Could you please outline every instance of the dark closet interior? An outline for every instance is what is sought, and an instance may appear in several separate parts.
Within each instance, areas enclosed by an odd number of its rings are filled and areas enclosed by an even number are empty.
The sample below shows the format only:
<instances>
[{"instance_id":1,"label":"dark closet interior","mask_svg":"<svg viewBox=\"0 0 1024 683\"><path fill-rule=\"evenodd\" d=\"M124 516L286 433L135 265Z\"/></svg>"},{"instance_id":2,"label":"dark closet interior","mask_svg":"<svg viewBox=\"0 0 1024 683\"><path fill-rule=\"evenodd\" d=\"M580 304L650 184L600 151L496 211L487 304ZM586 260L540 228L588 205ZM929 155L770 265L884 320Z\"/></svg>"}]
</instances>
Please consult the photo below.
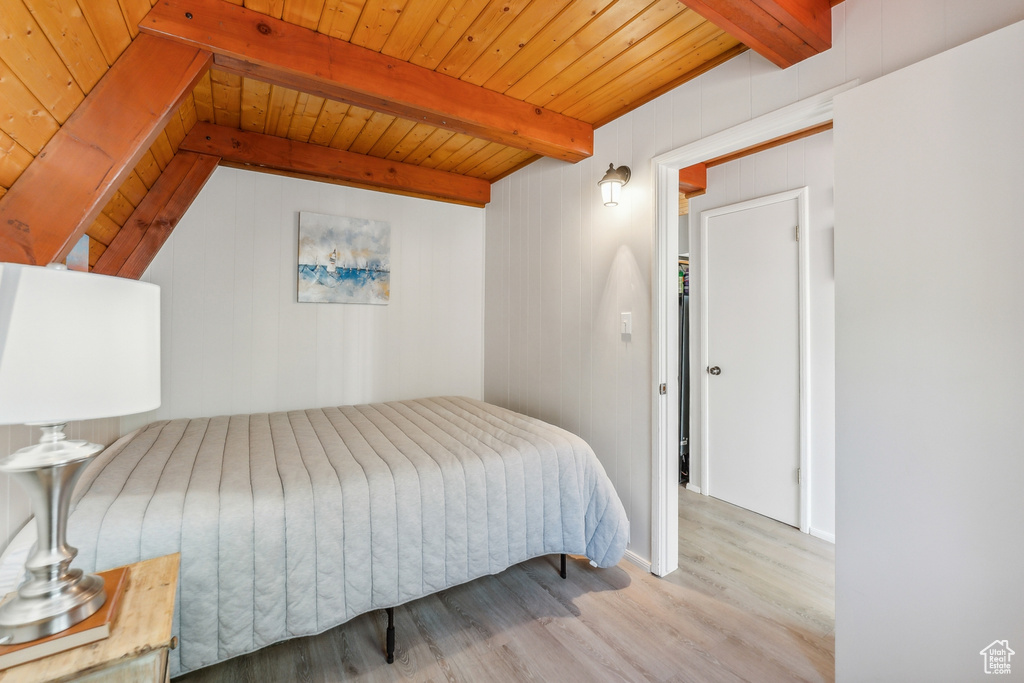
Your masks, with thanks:
<instances>
[{"instance_id":1,"label":"dark closet interior","mask_svg":"<svg viewBox=\"0 0 1024 683\"><path fill-rule=\"evenodd\" d=\"M689 371L689 322L688 318L689 300L689 261L688 256L679 256L679 308L680 334L679 393L680 397L679 408L679 485L686 485L689 481L689 416L690 412Z\"/></svg>"}]
</instances>

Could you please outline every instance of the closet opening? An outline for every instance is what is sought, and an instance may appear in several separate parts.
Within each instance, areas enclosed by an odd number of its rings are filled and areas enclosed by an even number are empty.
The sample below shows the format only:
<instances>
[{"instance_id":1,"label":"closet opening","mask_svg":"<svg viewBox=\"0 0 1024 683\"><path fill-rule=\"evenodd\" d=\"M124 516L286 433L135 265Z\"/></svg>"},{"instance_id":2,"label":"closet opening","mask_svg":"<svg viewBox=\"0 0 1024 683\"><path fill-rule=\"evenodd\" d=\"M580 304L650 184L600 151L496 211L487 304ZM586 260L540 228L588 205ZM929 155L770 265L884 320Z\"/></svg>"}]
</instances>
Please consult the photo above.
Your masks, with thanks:
<instances>
[{"instance_id":1,"label":"closet opening","mask_svg":"<svg viewBox=\"0 0 1024 683\"><path fill-rule=\"evenodd\" d=\"M687 194L681 187L679 196L678 243L678 273L679 347L678 352L679 362L677 380L679 395L678 407L679 425L679 475L678 482L680 486L686 486L690 480L689 424L690 420L689 305L689 203Z\"/></svg>"}]
</instances>

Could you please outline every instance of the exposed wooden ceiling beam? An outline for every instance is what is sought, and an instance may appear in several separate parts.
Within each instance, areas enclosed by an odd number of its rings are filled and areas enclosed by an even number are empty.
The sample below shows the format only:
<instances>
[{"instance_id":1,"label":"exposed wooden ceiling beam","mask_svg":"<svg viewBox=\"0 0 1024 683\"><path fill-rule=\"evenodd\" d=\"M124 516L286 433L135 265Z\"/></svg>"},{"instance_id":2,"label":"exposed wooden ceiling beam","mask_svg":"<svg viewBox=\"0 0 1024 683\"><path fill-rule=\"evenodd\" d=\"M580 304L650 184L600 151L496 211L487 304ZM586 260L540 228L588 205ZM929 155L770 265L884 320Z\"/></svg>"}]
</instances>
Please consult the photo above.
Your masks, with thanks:
<instances>
[{"instance_id":1,"label":"exposed wooden ceiling beam","mask_svg":"<svg viewBox=\"0 0 1024 683\"><path fill-rule=\"evenodd\" d=\"M85 232L165 126L168 119L210 66L211 53L153 36L140 36L126 49L64 125L58 131L0 201L0 261L43 265L62 260Z\"/></svg>"},{"instance_id":2,"label":"exposed wooden ceiling beam","mask_svg":"<svg viewBox=\"0 0 1024 683\"><path fill-rule=\"evenodd\" d=\"M251 170L277 172L325 181L482 207L490 200L490 183L485 180L297 141L205 123L197 123L180 145L180 149L218 156L227 164L242 166Z\"/></svg>"},{"instance_id":3,"label":"exposed wooden ceiling beam","mask_svg":"<svg viewBox=\"0 0 1024 683\"><path fill-rule=\"evenodd\" d=\"M174 156L149 192L125 223L92 268L93 272L137 279L143 274L175 227L197 196L219 163L220 157L181 150Z\"/></svg>"},{"instance_id":4,"label":"exposed wooden ceiling beam","mask_svg":"<svg viewBox=\"0 0 1024 683\"><path fill-rule=\"evenodd\" d=\"M759 152L823 132L833 129L833 121L826 122L782 136L724 155L705 161L705 165L709 168L724 164L734 160L755 154Z\"/></svg>"},{"instance_id":5,"label":"exposed wooden ceiling beam","mask_svg":"<svg viewBox=\"0 0 1024 683\"><path fill-rule=\"evenodd\" d=\"M589 124L419 66L220 0L160 0L139 25L141 31L176 40L214 53L217 67L234 73L400 117L429 124L550 157L576 162L593 155L593 127Z\"/></svg>"},{"instance_id":6,"label":"exposed wooden ceiling beam","mask_svg":"<svg viewBox=\"0 0 1024 683\"><path fill-rule=\"evenodd\" d=\"M689 7L781 68L786 68L816 54L830 49L832 43L831 0L681 0Z\"/></svg>"},{"instance_id":7,"label":"exposed wooden ceiling beam","mask_svg":"<svg viewBox=\"0 0 1024 683\"><path fill-rule=\"evenodd\" d=\"M687 199L704 194L707 187L707 165L703 163L698 163L679 170L679 189L680 193L685 195Z\"/></svg>"},{"instance_id":8,"label":"exposed wooden ceiling beam","mask_svg":"<svg viewBox=\"0 0 1024 683\"><path fill-rule=\"evenodd\" d=\"M705 194L707 187L707 169L742 158L832 129L834 124L831 120L822 124L814 126L761 143L684 168L679 170L679 215L685 215L689 211L688 200L695 197Z\"/></svg>"}]
</instances>

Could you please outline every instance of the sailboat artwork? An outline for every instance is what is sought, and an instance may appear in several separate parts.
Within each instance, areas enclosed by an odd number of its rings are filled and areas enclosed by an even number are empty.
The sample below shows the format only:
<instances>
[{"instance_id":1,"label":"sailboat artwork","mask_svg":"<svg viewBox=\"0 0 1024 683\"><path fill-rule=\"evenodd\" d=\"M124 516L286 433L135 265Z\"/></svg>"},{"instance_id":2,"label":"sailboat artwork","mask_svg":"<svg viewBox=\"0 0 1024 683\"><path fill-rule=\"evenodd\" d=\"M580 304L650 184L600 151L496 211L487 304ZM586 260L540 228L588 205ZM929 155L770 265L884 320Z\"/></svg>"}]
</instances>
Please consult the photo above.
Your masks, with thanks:
<instances>
[{"instance_id":1,"label":"sailboat artwork","mask_svg":"<svg viewBox=\"0 0 1024 683\"><path fill-rule=\"evenodd\" d=\"M331 303L387 304L390 296L390 224L374 220L335 216L300 211L299 218L298 272L298 302Z\"/></svg>"}]
</instances>

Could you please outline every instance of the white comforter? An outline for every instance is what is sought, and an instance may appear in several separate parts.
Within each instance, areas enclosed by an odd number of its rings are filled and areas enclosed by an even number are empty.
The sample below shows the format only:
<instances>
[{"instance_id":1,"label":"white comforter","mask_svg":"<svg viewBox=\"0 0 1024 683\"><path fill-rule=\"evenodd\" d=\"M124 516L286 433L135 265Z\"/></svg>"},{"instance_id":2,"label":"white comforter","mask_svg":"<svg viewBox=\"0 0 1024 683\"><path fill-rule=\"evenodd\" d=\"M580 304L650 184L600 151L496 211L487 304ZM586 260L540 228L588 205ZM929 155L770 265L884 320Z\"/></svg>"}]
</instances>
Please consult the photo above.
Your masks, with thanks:
<instances>
[{"instance_id":1,"label":"white comforter","mask_svg":"<svg viewBox=\"0 0 1024 683\"><path fill-rule=\"evenodd\" d=\"M181 645L171 653L173 675L221 661L288 638L321 632L369 610L395 606L543 554L585 554L601 567L617 564L624 552L629 528L623 508L595 453L580 438L541 421L474 400L448 397L292 412L156 422L113 444L88 468L77 490L78 501L69 521L69 542L80 550L75 565L91 572L180 551L182 564L174 625Z\"/></svg>"}]
</instances>

